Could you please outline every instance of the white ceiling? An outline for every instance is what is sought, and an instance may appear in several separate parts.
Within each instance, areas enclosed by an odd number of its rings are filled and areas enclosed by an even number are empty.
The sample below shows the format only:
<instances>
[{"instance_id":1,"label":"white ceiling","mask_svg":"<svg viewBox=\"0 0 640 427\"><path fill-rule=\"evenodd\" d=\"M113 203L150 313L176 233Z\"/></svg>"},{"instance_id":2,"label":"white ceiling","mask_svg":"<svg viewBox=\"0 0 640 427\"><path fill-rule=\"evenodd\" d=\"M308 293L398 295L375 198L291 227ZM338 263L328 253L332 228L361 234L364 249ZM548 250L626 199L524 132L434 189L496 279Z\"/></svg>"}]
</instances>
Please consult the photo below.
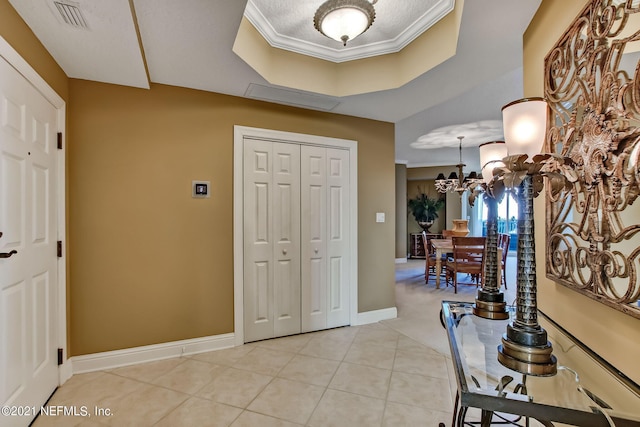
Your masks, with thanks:
<instances>
[{"instance_id":1,"label":"white ceiling","mask_svg":"<svg viewBox=\"0 0 640 427\"><path fill-rule=\"evenodd\" d=\"M315 94L286 91L272 85L231 51L247 0L76 0L88 24L88 29L70 28L59 18L52 0L9 0L69 77L143 88L148 88L151 82L245 97L258 92L249 88L257 85L270 88L259 92L273 97L274 102L286 102L290 95L312 98ZM398 89L331 99L331 112L396 123L396 160L412 166L454 164L458 162L458 149L426 150L411 148L410 144L423 135L436 128L482 120L499 120L501 106L522 96L522 35L542 0L465 0L456 56ZM318 41L311 17L297 10L315 10L323 0L252 0L269 6L263 13L278 23L278 17L295 15L297 24L306 28L297 30L300 38L304 33ZM394 18L393 11L399 9L397 0L379 0L375 7L380 11L373 25L354 46L363 46L380 36L375 31L385 31L385 19L396 23L402 11ZM402 0L402 10L413 8L424 0ZM463 152L467 164L478 156L475 151ZM332 41L321 39L320 44L331 45ZM142 46L141 51L136 28L139 32Z\"/></svg>"}]
</instances>

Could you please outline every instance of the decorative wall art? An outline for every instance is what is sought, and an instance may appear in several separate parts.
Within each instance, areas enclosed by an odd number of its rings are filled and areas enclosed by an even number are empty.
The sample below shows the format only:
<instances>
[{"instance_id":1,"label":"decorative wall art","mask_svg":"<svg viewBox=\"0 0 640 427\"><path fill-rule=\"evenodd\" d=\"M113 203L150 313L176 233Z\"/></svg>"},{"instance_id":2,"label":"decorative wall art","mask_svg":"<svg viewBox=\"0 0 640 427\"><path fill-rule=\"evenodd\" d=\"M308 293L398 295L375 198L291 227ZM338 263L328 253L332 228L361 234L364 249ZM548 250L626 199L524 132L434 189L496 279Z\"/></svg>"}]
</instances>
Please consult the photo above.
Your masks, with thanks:
<instances>
[{"instance_id":1,"label":"decorative wall art","mask_svg":"<svg viewBox=\"0 0 640 427\"><path fill-rule=\"evenodd\" d=\"M575 181L571 187L554 196L548 189L546 197L546 271L547 277L603 303L640 319L640 283L638 279L640 262L640 173L640 0L593 0L582 11L545 59L545 81L544 94L550 108L545 151L570 158Z\"/></svg>"}]
</instances>

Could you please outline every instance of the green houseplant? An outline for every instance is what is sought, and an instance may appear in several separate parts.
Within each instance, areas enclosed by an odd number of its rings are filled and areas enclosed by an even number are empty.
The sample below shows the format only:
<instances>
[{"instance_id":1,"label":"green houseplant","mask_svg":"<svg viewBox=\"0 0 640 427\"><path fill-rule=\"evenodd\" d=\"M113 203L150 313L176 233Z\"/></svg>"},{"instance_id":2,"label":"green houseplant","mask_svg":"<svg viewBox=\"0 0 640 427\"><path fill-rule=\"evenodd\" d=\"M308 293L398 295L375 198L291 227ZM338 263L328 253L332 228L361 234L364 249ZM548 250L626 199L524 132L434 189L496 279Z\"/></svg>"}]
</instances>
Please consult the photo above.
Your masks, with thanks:
<instances>
[{"instance_id":1,"label":"green houseplant","mask_svg":"<svg viewBox=\"0 0 640 427\"><path fill-rule=\"evenodd\" d=\"M445 199L441 197L439 198L433 198L428 196L424 191L422 191L414 198L408 200L408 209L410 213L412 213L416 221L424 231L428 232L430 227L438 216L438 212L445 206Z\"/></svg>"}]
</instances>

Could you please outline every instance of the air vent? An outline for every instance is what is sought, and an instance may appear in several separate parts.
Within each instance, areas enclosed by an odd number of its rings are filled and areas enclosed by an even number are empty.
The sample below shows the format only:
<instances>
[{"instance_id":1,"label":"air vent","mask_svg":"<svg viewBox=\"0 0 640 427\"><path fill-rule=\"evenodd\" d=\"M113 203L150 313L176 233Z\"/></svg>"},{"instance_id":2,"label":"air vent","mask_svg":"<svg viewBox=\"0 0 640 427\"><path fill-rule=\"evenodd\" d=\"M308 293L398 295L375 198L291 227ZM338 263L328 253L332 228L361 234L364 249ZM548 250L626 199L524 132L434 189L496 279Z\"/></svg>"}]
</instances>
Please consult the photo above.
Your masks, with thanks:
<instances>
[{"instance_id":1,"label":"air vent","mask_svg":"<svg viewBox=\"0 0 640 427\"><path fill-rule=\"evenodd\" d=\"M55 8L59 14L59 18L66 24L74 28L88 29L87 23L80 9L79 4L73 2L53 0L53 4Z\"/></svg>"}]
</instances>

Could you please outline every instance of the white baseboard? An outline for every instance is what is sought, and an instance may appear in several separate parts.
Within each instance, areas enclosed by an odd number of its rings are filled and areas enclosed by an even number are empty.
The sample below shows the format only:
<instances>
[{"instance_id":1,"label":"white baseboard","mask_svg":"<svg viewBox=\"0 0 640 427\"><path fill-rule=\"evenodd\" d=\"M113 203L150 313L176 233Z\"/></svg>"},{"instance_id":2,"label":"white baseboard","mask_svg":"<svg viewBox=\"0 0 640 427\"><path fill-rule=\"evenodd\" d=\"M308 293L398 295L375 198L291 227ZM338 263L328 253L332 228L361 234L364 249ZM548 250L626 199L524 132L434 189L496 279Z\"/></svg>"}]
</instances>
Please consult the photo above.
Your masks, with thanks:
<instances>
[{"instance_id":1,"label":"white baseboard","mask_svg":"<svg viewBox=\"0 0 640 427\"><path fill-rule=\"evenodd\" d=\"M397 318L397 307L391 307L385 309L375 310L366 312L358 313L357 320L357 325L361 325L379 322L379 321Z\"/></svg>"},{"instance_id":2,"label":"white baseboard","mask_svg":"<svg viewBox=\"0 0 640 427\"><path fill-rule=\"evenodd\" d=\"M66 362L72 366L71 372L75 374L115 368L123 366L194 354L227 348L234 347L234 333L184 340L112 351L72 357Z\"/></svg>"},{"instance_id":3,"label":"white baseboard","mask_svg":"<svg viewBox=\"0 0 640 427\"><path fill-rule=\"evenodd\" d=\"M73 368L72 363L70 359L67 359L63 364L59 366L59 383L60 385L64 384L67 380L71 378L73 374Z\"/></svg>"},{"instance_id":4,"label":"white baseboard","mask_svg":"<svg viewBox=\"0 0 640 427\"><path fill-rule=\"evenodd\" d=\"M407 259L406 257L404 258L396 258L395 260L395 264L407 263Z\"/></svg>"}]
</instances>

